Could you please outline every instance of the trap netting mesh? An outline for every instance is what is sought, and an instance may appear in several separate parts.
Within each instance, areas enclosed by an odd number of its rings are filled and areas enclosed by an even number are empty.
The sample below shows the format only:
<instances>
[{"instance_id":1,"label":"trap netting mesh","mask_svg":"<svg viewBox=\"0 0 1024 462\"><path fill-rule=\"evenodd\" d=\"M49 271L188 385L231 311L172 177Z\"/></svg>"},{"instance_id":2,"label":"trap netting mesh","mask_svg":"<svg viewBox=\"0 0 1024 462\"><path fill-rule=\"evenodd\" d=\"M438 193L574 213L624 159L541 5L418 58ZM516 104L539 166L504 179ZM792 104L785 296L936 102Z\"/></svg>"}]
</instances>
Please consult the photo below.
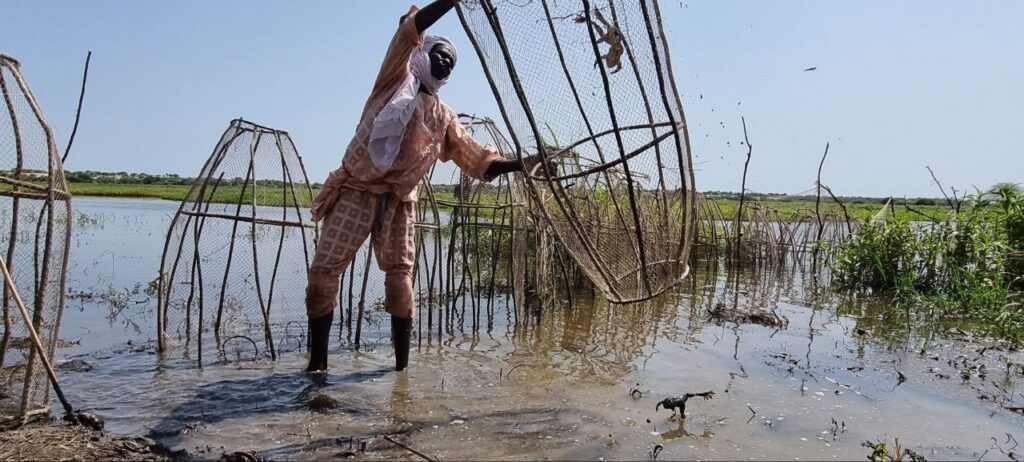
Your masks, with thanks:
<instances>
[{"instance_id":1,"label":"trap netting mesh","mask_svg":"<svg viewBox=\"0 0 1024 462\"><path fill-rule=\"evenodd\" d=\"M523 281L525 247L516 244L525 241L526 228L517 225L521 220L527 200L522 179L514 175L502 175L488 183L477 180L452 167L434 170L429 178L434 190L431 199L444 218L448 230L442 251L447 278L443 284L444 301L450 315L460 327L468 325L475 330L484 322L490 322L500 294L512 295L513 284ZM460 114L460 122L480 143L493 145L505 156L511 155L511 145L499 131L492 119Z\"/></svg>"},{"instance_id":2,"label":"trap netting mesh","mask_svg":"<svg viewBox=\"0 0 1024 462\"><path fill-rule=\"evenodd\" d=\"M301 159L289 135L285 132L238 119L231 122L182 203L169 228L160 268L158 316L159 346L161 352L173 345L185 345L200 365L206 360L236 359L235 355L276 357L278 352L305 348L305 291L307 269L312 259L318 227L310 219L308 210L313 196Z\"/></svg>"},{"instance_id":3,"label":"trap netting mesh","mask_svg":"<svg viewBox=\"0 0 1024 462\"><path fill-rule=\"evenodd\" d=\"M449 259L463 262L453 266L451 273L458 283L449 284L451 288L467 286L461 280L469 280L468 288L479 287L476 292L470 291L469 295L481 297L489 312L493 309L495 294L511 294L517 317L527 309L536 309L553 303L558 297L558 288L566 286L571 300L571 291L579 288L576 268L565 254L564 248L555 240L536 202L530 200L525 179L519 174L501 176L489 183L476 180L460 172L452 206L451 220L452 240L450 247L453 251ZM469 132L481 143L495 145L505 158L514 156L514 148L492 119L461 114L460 119ZM449 289L450 296L459 296L460 292Z\"/></svg>"},{"instance_id":4,"label":"trap netting mesh","mask_svg":"<svg viewBox=\"0 0 1024 462\"><path fill-rule=\"evenodd\" d=\"M657 2L650 0L614 0L609 2L520 0L516 1L468 0L459 3L459 17L477 52L505 120L517 157L540 152L558 167L554 173L547 164L526 178L526 189L562 245L595 286L614 302L630 302L649 299L672 287L685 276L695 220L694 180L682 109L674 83Z\"/></svg>"},{"instance_id":5,"label":"trap netting mesh","mask_svg":"<svg viewBox=\"0 0 1024 462\"><path fill-rule=\"evenodd\" d=\"M71 206L60 157L49 126L21 73L17 60L0 54L0 89L3 95L3 107L0 111L0 256L10 271L14 284L32 319L48 358L52 358L57 343L64 300L66 271L71 229ZM44 368L30 339L26 322L16 304L13 294L4 283L0 302L3 312L3 325L0 340L0 424L23 421L33 414L47 413L49 409L49 384Z\"/></svg>"}]
</instances>

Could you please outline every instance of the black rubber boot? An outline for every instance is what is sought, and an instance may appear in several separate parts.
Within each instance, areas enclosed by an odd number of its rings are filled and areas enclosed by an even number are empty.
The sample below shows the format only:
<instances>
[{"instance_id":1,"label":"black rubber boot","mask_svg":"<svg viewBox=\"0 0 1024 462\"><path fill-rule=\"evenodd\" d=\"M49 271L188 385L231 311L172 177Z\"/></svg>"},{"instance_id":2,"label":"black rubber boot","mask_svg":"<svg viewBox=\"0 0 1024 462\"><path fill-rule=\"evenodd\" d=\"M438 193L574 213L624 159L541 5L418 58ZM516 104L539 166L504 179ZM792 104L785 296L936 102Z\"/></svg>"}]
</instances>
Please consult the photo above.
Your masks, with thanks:
<instances>
[{"instance_id":1,"label":"black rubber boot","mask_svg":"<svg viewBox=\"0 0 1024 462\"><path fill-rule=\"evenodd\" d=\"M412 322L412 318L402 318L391 316L392 338L395 352L396 370L401 371L405 369L408 365L411 338Z\"/></svg>"},{"instance_id":2,"label":"black rubber boot","mask_svg":"<svg viewBox=\"0 0 1024 462\"><path fill-rule=\"evenodd\" d=\"M310 350L310 357L309 364L305 371L312 372L326 371L328 364L328 350L330 330L332 326L333 316L333 310L332 312L319 318L309 320Z\"/></svg>"}]
</instances>

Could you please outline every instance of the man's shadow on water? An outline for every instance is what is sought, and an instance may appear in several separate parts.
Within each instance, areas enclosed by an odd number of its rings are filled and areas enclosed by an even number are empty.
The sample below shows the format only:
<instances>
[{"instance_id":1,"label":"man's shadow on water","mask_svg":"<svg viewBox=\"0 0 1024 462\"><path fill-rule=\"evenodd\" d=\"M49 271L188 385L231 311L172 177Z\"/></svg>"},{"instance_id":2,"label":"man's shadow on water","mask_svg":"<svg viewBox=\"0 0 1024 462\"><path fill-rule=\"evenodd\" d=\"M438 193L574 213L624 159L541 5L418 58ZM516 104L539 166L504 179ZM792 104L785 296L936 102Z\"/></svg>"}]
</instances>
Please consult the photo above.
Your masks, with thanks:
<instances>
[{"instance_id":1,"label":"man's shadow on water","mask_svg":"<svg viewBox=\"0 0 1024 462\"><path fill-rule=\"evenodd\" d=\"M334 385L363 382L386 375L391 369L382 368L377 370L362 371L339 375L295 373L280 373L256 378L218 381L200 386L195 396L174 408L147 433L150 438L172 438L187 434L201 425L227 420L300 410L307 407L310 401L320 389ZM351 409L358 413L365 413L366 409Z\"/></svg>"}]
</instances>

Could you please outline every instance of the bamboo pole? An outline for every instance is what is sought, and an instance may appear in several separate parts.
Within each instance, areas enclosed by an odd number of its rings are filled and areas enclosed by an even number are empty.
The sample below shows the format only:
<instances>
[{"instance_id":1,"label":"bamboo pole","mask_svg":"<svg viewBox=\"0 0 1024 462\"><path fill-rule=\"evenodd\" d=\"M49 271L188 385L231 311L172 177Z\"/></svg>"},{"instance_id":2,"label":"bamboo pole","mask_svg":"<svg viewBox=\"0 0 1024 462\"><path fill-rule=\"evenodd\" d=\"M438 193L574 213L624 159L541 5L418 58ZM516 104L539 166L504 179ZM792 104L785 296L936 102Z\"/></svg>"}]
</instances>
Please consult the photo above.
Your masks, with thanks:
<instances>
[{"instance_id":1,"label":"bamboo pole","mask_svg":"<svg viewBox=\"0 0 1024 462\"><path fill-rule=\"evenodd\" d=\"M56 394L68 416L75 417L75 411L61 389L56 377L53 367L40 340L30 315L23 302L12 278L4 259L0 259L0 269L2 269L5 284L21 313L24 320L31 339L31 343L36 350L50 380Z\"/></svg>"},{"instance_id":2,"label":"bamboo pole","mask_svg":"<svg viewBox=\"0 0 1024 462\"><path fill-rule=\"evenodd\" d=\"M258 299L263 320L263 333L272 359L276 360L277 356L270 325L268 302L264 300L259 268L259 256L257 244L257 219L256 215L257 205L257 181L255 171L255 160L259 145L262 139L262 134L258 134L254 139L250 145L249 154L250 161L249 166L249 171L251 179L252 196L251 205L251 220L250 222L254 280L256 289L256 294ZM247 186L243 184L243 190Z\"/></svg>"}]
</instances>

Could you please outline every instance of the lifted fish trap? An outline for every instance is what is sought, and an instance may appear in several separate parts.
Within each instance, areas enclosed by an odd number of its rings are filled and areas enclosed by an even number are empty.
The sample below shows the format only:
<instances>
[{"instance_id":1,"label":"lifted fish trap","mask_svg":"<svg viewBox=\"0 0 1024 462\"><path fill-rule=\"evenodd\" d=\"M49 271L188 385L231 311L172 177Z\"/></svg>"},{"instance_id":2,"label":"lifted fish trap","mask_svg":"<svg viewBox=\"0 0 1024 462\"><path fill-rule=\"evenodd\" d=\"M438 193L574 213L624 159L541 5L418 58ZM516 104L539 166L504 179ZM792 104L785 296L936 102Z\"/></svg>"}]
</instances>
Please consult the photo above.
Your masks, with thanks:
<instances>
[{"instance_id":1,"label":"lifted fish trap","mask_svg":"<svg viewBox=\"0 0 1024 462\"><path fill-rule=\"evenodd\" d=\"M19 63L11 57L0 54L0 89L4 98L0 112L0 256L9 269L14 284L31 316L46 355L52 359L58 339L63 308L71 226L71 198L66 185L61 159L50 128L21 72ZM26 322L15 303L14 295L0 279L3 326L0 336L0 426L25 422L32 415L48 413L50 407L49 384L44 366L31 342Z\"/></svg>"},{"instance_id":2,"label":"lifted fish trap","mask_svg":"<svg viewBox=\"0 0 1024 462\"><path fill-rule=\"evenodd\" d=\"M556 173L546 164L526 177L527 190L556 236L588 278L611 302L626 303L650 299L669 289L685 277L696 217L694 179L684 115L671 71L670 58L656 0L614 0L609 2L525 0L520 1L466 0L458 4L459 17L478 54L509 131L517 158L539 152L558 168Z\"/></svg>"},{"instance_id":3,"label":"lifted fish trap","mask_svg":"<svg viewBox=\"0 0 1024 462\"><path fill-rule=\"evenodd\" d=\"M158 349L163 352L173 345L185 344L186 352L193 352L200 366L212 356L203 349L213 346L215 360L264 357L275 359L279 351L304 349L306 333L304 291L309 263L312 258L319 227L310 220L309 209L313 195L302 161L289 135L285 132L237 119L230 123L178 210L169 228L160 267L158 313Z\"/></svg>"}]
</instances>

